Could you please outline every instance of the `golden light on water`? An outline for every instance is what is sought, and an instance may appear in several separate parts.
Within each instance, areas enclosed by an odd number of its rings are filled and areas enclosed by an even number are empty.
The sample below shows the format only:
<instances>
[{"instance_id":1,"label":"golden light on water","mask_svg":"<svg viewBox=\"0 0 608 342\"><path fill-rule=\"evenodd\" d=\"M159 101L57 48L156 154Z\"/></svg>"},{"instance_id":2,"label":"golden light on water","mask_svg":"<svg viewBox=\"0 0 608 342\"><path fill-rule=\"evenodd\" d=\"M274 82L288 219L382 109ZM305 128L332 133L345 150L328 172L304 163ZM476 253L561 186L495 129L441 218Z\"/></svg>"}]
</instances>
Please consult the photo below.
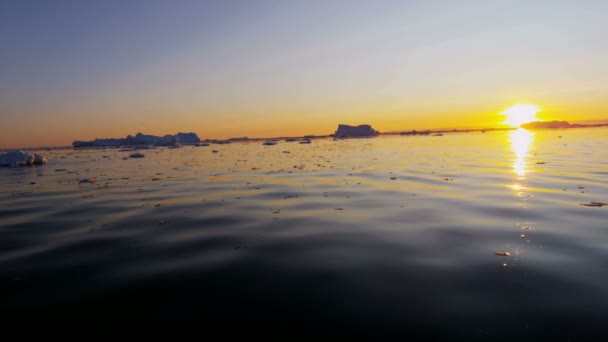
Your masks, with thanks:
<instances>
[{"instance_id":1,"label":"golden light on water","mask_svg":"<svg viewBox=\"0 0 608 342\"><path fill-rule=\"evenodd\" d=\"M513 189L517 191L523 190L524 188L524 187L518 184L512 184L514 185L509 186Z\"/></svg>"},{"instance_id":2,"label":"golden light on water","mask_svg":"<svg viewBox=\"0 0 608 342\"><path fill-rule=\"evenodd\" d=\"M536 115L540 110L537 106L530 104L517 104L504 110L501 114L505 115L505 121L502 123L509 125L513 127L519 127L523 124L531 122L538 121Z\"/></svg>"},{"instance_id":3,"label":"golden light on water","mask_svg":"<svg viewBox=\"0 0 608 342\"><path fill-rule=\"evenodd\" d=\"M520 177L524 177L527 171L526 168L526 160L529 153L530 147L533 141L534 133L521 128L517 129L517 130L510 132L510 139L512 151L514 152L515 157L514 166L513 164L514 172Z\"/></svg>"}]
</instances>

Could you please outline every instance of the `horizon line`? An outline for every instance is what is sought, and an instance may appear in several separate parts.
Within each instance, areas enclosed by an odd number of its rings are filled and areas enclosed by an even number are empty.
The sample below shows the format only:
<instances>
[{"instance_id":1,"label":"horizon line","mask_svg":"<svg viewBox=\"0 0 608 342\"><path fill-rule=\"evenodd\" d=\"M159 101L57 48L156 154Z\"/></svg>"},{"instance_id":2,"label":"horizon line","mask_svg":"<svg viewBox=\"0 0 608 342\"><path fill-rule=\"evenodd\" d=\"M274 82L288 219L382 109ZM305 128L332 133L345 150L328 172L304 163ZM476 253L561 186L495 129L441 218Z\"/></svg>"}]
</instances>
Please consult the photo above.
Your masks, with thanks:
<instances>
[{"instance_id":1,"label":"horizon line","mask_svg":"<svg viewBox=\"0 0 608 342\"><path fill-rule=\"evenodd\" d=\"M507 127L461 126L459 127L436 128L414 129L404 129L380 132L377 133L380 135L390 135L415 132L444 133L465 133L469 132L490 130L494 131L499 130L514 130L522 127ZM269 137L248 137L247 135L239 137L233 137L221 139L201 139L201 141L226 141L246 138L253 141L262 140L267 140L287 138L302 138L309 136L321 138L331 137L336 132L328 134L322 135L281 136ZM70 148L74 147L71 145L65 145L61 146L48 146L26 147L0 147L0 151L23 150L51 149ZM579 120L573 121L561 120L569 123L584 122L596 122L596 125L602 125L600 127L608 125L608 119L601 119L597 120ZM588 128L597 127L590 123ZM94 138L97 139L115 139L113 138ZM539 122L550 122L548 121L536 121ZM370 125L368 124L359 124L362 125ZM581 129L585 127L577 127ZM194 133L198 135L195 131Z\"/></svg>"}]
</instances>

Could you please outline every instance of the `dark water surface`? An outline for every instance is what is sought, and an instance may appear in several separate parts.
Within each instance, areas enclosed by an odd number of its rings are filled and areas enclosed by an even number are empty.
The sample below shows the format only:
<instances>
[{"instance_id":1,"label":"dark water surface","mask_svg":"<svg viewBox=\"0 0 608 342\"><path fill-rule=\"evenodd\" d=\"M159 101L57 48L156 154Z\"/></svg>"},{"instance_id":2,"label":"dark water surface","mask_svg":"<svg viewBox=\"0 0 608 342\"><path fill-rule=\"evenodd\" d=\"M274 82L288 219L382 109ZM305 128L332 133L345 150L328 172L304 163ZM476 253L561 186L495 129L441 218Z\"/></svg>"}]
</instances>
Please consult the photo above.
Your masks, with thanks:
<instances>
[{"instance_id":1,"label":"dark water surface","mask_svg":"<svg viewBox=\"0 0 608 342\"><path fill-rule=\"evenodd\" d=\"M576 340L603 335L608 309L608 207L586 207L581 203L608 202L608 129L575 129L531 132L524 131L344 140L316 140L310 145L286 142L266 147L257 142L143 151L145 159L122 159L131 153L113 149L89 150L56 150L45 153L51 162L43 166L0 169L0 290L3 319L194 319L214 328L221 324L304 332L327 330L353 334L366 333L447 338L464 337L553 337L557 340ZM81 179L95 177L96 183L79 183ZM498 256L495 252L508 252L511 256Z\"/></svg>"}]
</instances>

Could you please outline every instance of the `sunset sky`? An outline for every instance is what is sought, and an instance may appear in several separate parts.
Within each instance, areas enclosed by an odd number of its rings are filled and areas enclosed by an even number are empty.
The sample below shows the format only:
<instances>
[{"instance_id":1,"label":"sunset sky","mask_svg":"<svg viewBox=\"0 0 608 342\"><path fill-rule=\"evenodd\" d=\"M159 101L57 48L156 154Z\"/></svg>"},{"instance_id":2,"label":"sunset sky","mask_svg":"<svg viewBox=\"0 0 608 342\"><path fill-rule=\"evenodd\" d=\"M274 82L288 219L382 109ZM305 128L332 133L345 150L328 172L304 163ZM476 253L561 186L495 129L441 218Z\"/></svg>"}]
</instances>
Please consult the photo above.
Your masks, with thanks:
<instances>
[{"instance_id":1,"label":"sunset sky","mask_svg":"<svg viewBox=\"0 0 608 342\"><path fill-rule=\"evenodd\" d=\"M333 133L339 123L368 124L381 131L432 128L498 126L505 119L499 113L517 103L532 103L540 108L539 119L587 120L608 118L608 1L352 1L267 1L263 0L173 1L81 1L7 0L0 2L0 148L68 145L74 140L91 140L98 137L121 137L139 132L158 135L195 131L201 138L260 137Z\"/></svg>"}]
</instances>

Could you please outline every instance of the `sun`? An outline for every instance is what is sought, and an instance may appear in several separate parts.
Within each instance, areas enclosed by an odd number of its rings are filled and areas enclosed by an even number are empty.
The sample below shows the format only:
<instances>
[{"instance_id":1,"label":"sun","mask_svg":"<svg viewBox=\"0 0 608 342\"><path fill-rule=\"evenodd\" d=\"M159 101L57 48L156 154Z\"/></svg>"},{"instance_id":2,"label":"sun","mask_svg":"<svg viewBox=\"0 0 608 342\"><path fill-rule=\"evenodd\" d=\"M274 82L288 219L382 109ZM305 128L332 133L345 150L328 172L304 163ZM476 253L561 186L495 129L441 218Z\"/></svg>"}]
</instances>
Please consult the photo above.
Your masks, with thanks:
<instances>
[{"instance_id":1,"label":"sun","mask_svg":"<svg viewBox=\"0 0 608 342\"><path fill-rule=\"evenodd\" d=\"M519 127L523 124L531 122L538 121L536 115L540 110L537 106L530 104L516 104L504 110L501 114L505 115L505 121L502 123L515 127Z\"/></svg>"}]
</instances>

